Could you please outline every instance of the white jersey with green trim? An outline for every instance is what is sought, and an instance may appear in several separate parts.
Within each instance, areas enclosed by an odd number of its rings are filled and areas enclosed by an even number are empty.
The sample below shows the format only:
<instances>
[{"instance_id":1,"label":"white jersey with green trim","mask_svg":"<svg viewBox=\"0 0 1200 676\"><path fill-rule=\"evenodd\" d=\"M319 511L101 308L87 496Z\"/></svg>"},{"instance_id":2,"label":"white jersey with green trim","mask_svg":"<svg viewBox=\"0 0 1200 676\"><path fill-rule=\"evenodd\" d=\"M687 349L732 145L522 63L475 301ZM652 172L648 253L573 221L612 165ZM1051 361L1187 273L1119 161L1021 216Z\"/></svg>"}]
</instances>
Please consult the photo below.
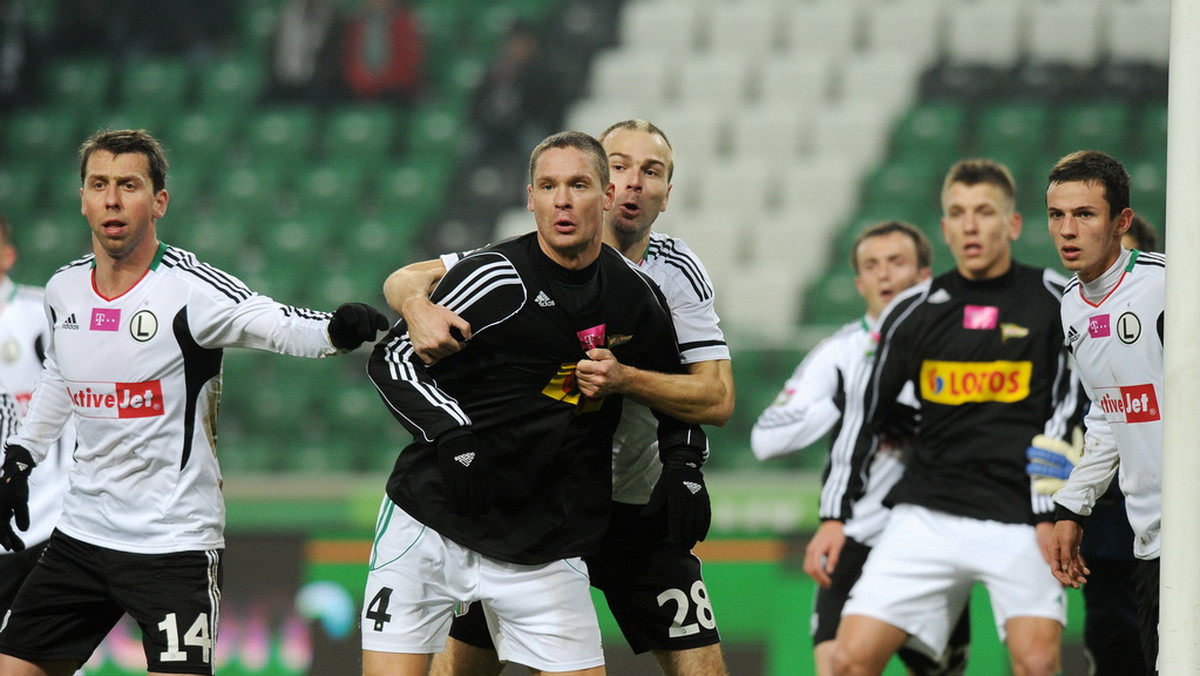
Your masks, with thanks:
<instances>
[{"instance_id":1,"label":"white jersey with green trim","mask_svg":"<svg viewBox=\"0 0 1200 676\"><path fill-rule=\"evenodd\" d=\"M652 231L646 254L638 267L660 287L669 305L683 362L687 364L730 359L730 352L719 324L712 283L706 270L696 254L681 239ZM658 457L657 420L647 407L625 397L621 421L614 436L613 453L613 500L630 504L646 504L663 468Z\"/></svg>"},{"instance_id":2,"label":"white jersey with green trim","mask_svg":"<svg viewBox=\"0 0 1200 676\"><path fill-rule=\"evenodd\" d=\"M5 277L0 283L0 381L16 401L19 411L23 414L42 371L43 361L49 340L49 329L44 307L44 290L39 287L15 284L11 278ZM67 474L75 441L74 425L68 425L56 445L49 448L47 454L29 480L30 492L29 497L30 527L18 535L29 545L47 541L59 519L68 482ZM0 555L10 553L0 548Z\"/></svg>"},{"instance_id":3,"label":"white jersey with green trim","mask_svg":"<svg viewBox=\"0 0 1200 676\"><path fill-rule=\"evenodd\" d=\"M239 279L199 261L189 252L162 244L149 270L132 288L116 298L101 297L93 283L94 256L89 255L58 270L46 285L45 306L51 329L46 366L14 441L28 448L36 461L42 462L74 412L77 419L78 442L59 528L72 537L106 548L148 554L223 548L224 508L215 445L223 347L243 347L312 358L336 354L327 333L330 313L286 306L249 290Z\"/></svg>"},{"instance_id":4,"label":"white jersey with green trim","mask_svg":"<svg viewBox=\"0 0 1200 676\"><path fill-rule=\"evenodd\" d=\"M1135 535L1134 554L1141 559L1154 559L1160 554L1164 381L1163 350L1163 323L1165 304L1165 254L1123 250L1117 261L1098 278L1085 284L1074 276L1065 288L1061 309L1063 328L1080 378L1091 402L1085 421L1086 435L1083 455L1064 487L1053 496L1056 503L1086 517L1098 498L1106 491L1119 465L1127 515Z\"/></svg>"}]
</instances>

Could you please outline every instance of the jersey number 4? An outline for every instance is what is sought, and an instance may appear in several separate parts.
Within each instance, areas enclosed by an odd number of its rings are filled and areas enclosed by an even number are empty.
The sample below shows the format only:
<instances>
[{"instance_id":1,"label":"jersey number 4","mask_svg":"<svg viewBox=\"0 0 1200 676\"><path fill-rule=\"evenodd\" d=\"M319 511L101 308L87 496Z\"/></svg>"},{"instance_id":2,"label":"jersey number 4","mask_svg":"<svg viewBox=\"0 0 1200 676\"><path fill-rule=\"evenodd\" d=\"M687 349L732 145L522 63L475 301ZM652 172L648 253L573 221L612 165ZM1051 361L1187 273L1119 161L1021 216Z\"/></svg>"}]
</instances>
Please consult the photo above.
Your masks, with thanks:
<instances>
[{"instance_id":1,"label":"jersey number 4","mask_svg":"<svg viewBox=\"0 0 1200 676\"><path fill-rule=\"evenodd\" d=\"M384 625L393 618L387 611L393 589L388 587L383 587L379 591L372 599L368 605L365 614L365 618L374 622L373 627L375 631L383 631Z\"/></svg>"},{"instance_id":2,"label":"jersey number 4","mask_svg":"<svg viewBox=\"0 0 1200 676\"><path fill-rule=\"evenodd\" d=\"M704 582L698 579L691 587L690 596L680 589L676 588L667 589L658 596L657 600L660 607L673 602L676 606L676 611L668 635L671 639L699 634L701 627L710 630L714 629L716 625L711 605ZM691 611L693 602L696 622L685 623Z\"/></svg>"}]
</instances>

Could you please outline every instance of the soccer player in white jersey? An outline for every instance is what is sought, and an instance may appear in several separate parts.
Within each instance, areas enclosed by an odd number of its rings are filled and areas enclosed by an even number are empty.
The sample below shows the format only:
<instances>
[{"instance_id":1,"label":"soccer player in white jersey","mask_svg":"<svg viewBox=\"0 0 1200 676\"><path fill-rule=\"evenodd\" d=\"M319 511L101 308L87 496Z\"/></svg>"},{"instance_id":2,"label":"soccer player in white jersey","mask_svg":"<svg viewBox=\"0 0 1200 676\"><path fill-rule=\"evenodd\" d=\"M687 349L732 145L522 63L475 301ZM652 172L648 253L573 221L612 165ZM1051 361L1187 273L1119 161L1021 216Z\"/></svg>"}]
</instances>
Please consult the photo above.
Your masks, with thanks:
<instances>
[{"instance_id":1,"label":"soccer player in white jersey","mask_svg":"<svg viewBox=\"0 0 1200 676\"><path fill-rule=\"evenodd\" d=\"M45 313L51 334L43 372L17 434L8 440L0 480L0 523L25 527L30 471L41 463L74 414L78 441L61 518L46 550L18 594L0 632L0 675L24 676L69 674L82 665L123 614L129 613L141 627L149 674L212 674L222 567L224 508L215 443L223 348L243 347L314 358L348 352L387 327L387 318L365 304L347 303L330 313L286 306L251 291L237 279L158 239L157 222L168 212L167 161L159 143L143 130L108 130L95 134L80 148L81 210L92 233L93 253L60 268L45 286ZM0 544L12 549L11 529L0 530Z\"/></svg>"},{"instance_id":2,"label":"soccer player in white jersey","mask_svg":"<svg viewBox=\"0 0 1200 676\"><path fill-rule=\"evenodd\" d=\"M881 502L903 471L903 447L898 444L880 444L865 482L851 471L850 458L859 427L865 423L862 405L875 351L879 318L892 297L931 276L932 248L926 236L912 224L889 220L868 227L858 235L851 250L850 262L855 274L855 286L867 304L865 314L816 346L795 369L775 401L760 415L751 433L751 447L757 458L767 460L798 452L833 430L819 506L821 523L807 545L803 568L818 584L811 627L817 676L832 675L834 641L843 605L870 551L883 529L889 511ZM915 651L901 650L900 657L914 674L962 673L969 639L968 613L964 612L942 665Z\"/></svg>"},{"instance_id":3,"label":"soccer player in white jersey","mask_svg":"<svg viewBox=\"0 0 1200 676\"><path fill-rule=\"evenodd\" d=\"M604 239L654 279L668 299L688 374L657 373L621 365L608 350L594 350L576 368L580 390L591 398L616 393L627 395L624 413L614 441L613 520L601 552L586 558L594 586L604 591L610 608L634 652L652 651L664 673L674 676L716 676L726 674L715 617L701 574L699 559L686 548L670 543L661 521L639 515L662 471L648 405L691 423L723 425L733 413L734 389L729 351L715 313L712 285L701 262L682 240L650 230L658 215L667 209L674 166L673 151L665 132L645 120L628 120L616 123L600 135L616 190L615 207L605 215ZM425 360L434 361L461 348L456 335L469 339L470 326L447 309L430 304L426 291L456 259L415 263L392 274L384 288L390 305L409 320L410 336ZM476 610L456 620L445 653L435 656L432 674L467 676L497 675L502 669ZM672 601L659 603L663 593Z\"/></svg>"},{"instance_id":4,"label":"soccer player in white jersey","mask_svg":"<svg viewBox=\"0 0 1200 676\"><path fill-rule=\"evenodd\" d=\"M1162 468L1163 330L1165 296L1165 255L1126 249L1120 245L1134 218L1129 203L1130 178L1124 167L1113 157L1097 151L1080 151L1060 159L1049 174L1046 198L1049 231L1065 268L1075 273L1065 290L1061 308L1063 328L1081 380L1091 402L1086 421L1084 453L1063 487L1054 495L1056 520L1051 548L1052 570L1061 582L1078 588L1089 572L1079 552L1085 518L1120 468L1120 484L1134 535L1135 573L1142 643L1148 673L1155 673L1158 648L1159 575Z\"/></svg>"},{"instance_id":5,"label":"soccer player in white jersey","mask_svg":"<svg viewBox=\"0 0 1200 676\"><path fill-rule=\"evenodd\" d=\"M49 337L43 304L44 294L41 288L15 283L9 274L18 259L18 252L14 242L11 223L0 215L0 383L15 399L19 412L23 412L40 374ZM0 613L7 610L21 584L40 556L59 517L67 484L67 472L75 440L74 426L68 425L58 443L51 447L37 474L30 478L29 526L19 538L13 533L13 544L22 550L14 551L0 550Z\"/></svg>"}]
</instances>

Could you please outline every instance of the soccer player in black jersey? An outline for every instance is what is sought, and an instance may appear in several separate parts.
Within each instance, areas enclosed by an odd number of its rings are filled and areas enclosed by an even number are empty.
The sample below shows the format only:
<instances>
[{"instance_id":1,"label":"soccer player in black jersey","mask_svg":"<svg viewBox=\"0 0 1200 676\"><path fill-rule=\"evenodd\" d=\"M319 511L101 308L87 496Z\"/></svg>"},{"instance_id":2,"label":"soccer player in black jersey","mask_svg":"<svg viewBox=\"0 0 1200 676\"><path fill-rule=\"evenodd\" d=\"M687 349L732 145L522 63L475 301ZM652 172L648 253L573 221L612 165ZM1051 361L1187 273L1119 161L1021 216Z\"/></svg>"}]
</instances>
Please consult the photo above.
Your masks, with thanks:
<instances>
[{"instance_id":1,"label":"soccer player in black jersey","mask_svg":"<svg viewBox=\"0 0 1200 676\"><path fill-rule=\"evenodd\" d=\"M838 676L882 673L890 656L904 644L935 656L944 649L951 629L976 582L986 584L1001 636L1008 647L1015 675L1048 676L1059 671L1061 634L1065 620L1064 594L1048 563L1052 508L1048 497L1036 493L1025 470L1025 450L1033 436L1043 433L1061 439L1078 414L1078 386L1068 370L1058 304L1065 280L1057 273L1020 264L1011 257L1011 243L1019 236L1022 222L1016 211L1012 176L1006 168L990 160L965 160L952 167L943 183L941 227L956 268L909 290L893 301L882 318L880 343L867 393L867 414L876 432L903 428L913 412L896 401L905 384L911 382L920 401L920 417L911 457L901 478L885 499L894 510L844 608L833 665ZM864 463L875 445L870 429L864 429L855 455Z\"/></svg>"},{"instance_id":2,"label":"soccer player in black jersey","mask_svg":"<svg viewBox=\"0 0 1200 676\"><path fill-rule=\"evenodd\" d=\"M463 349L428 366L415 352L403 320L377 345L368 370L390 410L416 439L401 452L387 487L369 573L363 619L365 674L425 674L429 655L442 649L456 604L480 601L500 657L542 672L603 674L603 658L582 555L599 547L610 509L612 436L621 412L620 397L585 397L575 385L575 366L592 348L607 348L624 363L665 373L682 369L667 303L651 281L600 240L602 217L614 200L604 150L594 138L577 132L562 132L543 141L531 155L528 208L534 213L538 231L473 252L451 268L431 298L470 322L470 341ZM669 514L673 535L689 545L706 533L708 522L707 494L699 468L708 446L699 428L659 414L658 440L665 471L654 492Z\"/></svg>"}]
</instances>

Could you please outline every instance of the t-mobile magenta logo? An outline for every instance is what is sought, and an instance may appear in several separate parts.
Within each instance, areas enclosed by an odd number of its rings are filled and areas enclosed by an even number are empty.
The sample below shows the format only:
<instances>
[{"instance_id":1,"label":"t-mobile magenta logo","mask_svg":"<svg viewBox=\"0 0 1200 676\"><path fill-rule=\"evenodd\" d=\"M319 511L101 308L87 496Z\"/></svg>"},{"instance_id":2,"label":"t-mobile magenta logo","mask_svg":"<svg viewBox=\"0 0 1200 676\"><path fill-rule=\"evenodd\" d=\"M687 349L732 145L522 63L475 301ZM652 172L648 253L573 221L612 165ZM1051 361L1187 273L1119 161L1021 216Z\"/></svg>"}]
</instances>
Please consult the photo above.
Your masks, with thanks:
<instances>
[{"instance_id":1,"label":"t-mobile magenta logo","mask_svg":"<svg viewBox=\"0 0 1200 676\"><path fill-rule=\"evenodd\" d=\"M93 308L91 317L90 330L97 331L118 331L120 323L120 309L98 308Z\"/></svg>"}]
</instances>

